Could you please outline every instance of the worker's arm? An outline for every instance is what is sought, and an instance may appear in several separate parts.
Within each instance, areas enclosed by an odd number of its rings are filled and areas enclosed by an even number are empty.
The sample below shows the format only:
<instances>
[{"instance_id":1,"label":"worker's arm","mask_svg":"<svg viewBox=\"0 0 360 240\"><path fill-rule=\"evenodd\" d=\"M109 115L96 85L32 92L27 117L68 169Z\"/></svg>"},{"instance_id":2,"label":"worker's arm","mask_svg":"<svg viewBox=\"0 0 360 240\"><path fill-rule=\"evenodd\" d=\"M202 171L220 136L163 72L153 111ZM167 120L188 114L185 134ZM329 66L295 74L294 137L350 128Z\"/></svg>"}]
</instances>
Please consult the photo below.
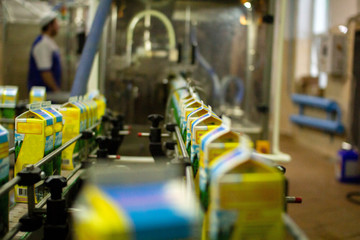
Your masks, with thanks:
<instances>
[{"instance_id":1,"label":"worker's arm","mask_svg":"<svg viewBox=\"0 0 360 240\"><path fill-rule=\"evenodd\" d=\"M51 89L51 90L55 92L60 91L60 89L55 80L53 76L51 71L42 71L41 74L41 76L43 80L47 87Z\"/></svg>"}]
</instances>

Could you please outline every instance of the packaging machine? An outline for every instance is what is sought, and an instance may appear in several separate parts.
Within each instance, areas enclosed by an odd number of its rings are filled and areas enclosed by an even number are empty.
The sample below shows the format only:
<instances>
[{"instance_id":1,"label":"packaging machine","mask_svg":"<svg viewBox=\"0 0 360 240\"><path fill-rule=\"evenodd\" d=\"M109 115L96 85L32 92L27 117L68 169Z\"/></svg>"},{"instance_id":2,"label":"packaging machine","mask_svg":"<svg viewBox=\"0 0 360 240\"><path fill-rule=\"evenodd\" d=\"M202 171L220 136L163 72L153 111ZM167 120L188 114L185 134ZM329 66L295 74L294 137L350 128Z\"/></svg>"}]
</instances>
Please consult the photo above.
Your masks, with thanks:
<instances>
[{"instance_id":1,"label":"packaging machine","mask_svg":"<svg viewBox=\"0 0 360 240\"><path fill-rule=\"evenodd\" d=\"M32 141L33 147L25 147L25 137L40 132L42 140L56 136L55 124L47 122L46 109L53 108L60 113L63 119L61 144L46 152L42 149L42 155L20 166L15 176L0 187L0 198L6 202L10 192L15 186L18 203L3 208L9 210L9 222L2 220L4 226L3 239L248 239L308 239L286 213L287 203L301 203L301 198L288 196L287 182L281 162L288 161L290 157L280 152L276 144L272 152L256 151L257 140L268 140L271 51L274 1L268 1L201 1L142 1L138 2L102 0L99 4L81 56L68 102L55 105L31 104L29 112L12 119L16 136L25 135L15 147L5 152L16 157L15 164L19 163L21 151L28 151L24 161L34 158L37 141ZM104 94L88 92L92 67L100 50L100 65L103 72L98 77L98 86L106 85ZM54 165L60 155L62 160L61 173L45 171L44 166ZM38 118L42 125L27 128L33 120ZM103 35L113 36L122 33L115 43ZM103 45L114 43L113 55ZM247 45L237 46L242 37L246 36ZM277 1L279 9L286 1ZM19 200L19 188L24 198ZM108 80L101 83L101 76Z\"/></svg>"}]
</instances>

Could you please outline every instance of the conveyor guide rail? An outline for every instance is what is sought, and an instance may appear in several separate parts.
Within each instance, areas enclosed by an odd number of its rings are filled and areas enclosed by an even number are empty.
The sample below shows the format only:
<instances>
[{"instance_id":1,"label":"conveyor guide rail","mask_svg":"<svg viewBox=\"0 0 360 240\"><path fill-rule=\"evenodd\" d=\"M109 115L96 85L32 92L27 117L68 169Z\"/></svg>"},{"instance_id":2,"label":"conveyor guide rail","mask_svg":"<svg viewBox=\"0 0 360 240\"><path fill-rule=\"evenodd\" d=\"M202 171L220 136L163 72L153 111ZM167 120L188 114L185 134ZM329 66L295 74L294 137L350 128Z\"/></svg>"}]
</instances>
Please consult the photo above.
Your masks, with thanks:
<instances>
[{"instance_id":1,"label":"conveyor guide rail","mask_svg":"<svg viewBox=\"0 0 360 240\"><path fill-rule=\"evenodd\" d=\"M82 137L82 133L79 134L79 135L75 137L68 141L58 148L47 155L43 158L37 163L32 166L36 167L40 167L45 164L65 149L78 140ZM21 177L17 176L11 180L4 185L0 188L0 196L1 196L8 192L17 184L21 181ZM92 130L100 124L100 122L98 122L91 127L87 129L87 131ZM9 150L9 154L15 153L14 152L14 148L10 148Z\"/></svg>"},{"instance_id":2,"label":"conveyor guide rail","mask_svg":"<svg viewBox=\"0 0 360 240\"><path fill-rule=\"evenodd\" d=\"M40 160L35 164L29 167L40 167L45 164L65 149L78 140L84 135L82 133L68 141L58 148ZM21 176L16 176L0 188L0 196L6 194L13 188L21 181ZM34 199L30 200L31 196L29 196L28 207L28 211L29 215L33 213L35 209L37 210L43 207L50 195L49 194L35 206L35 202ZM23 224L19 223L9 230L9 231L4 237L3 239L11 239L19 232L22 225ZM68 177L67 175L67 181L80 169L81 165L78 165ZM90 127L84 131L91 131L98 126L101 122L99 122ZM15 151L15 147L9 149L9 154L13 154ZM27 192L33 192L32 190Z\"/></svg>"}]
</instances>

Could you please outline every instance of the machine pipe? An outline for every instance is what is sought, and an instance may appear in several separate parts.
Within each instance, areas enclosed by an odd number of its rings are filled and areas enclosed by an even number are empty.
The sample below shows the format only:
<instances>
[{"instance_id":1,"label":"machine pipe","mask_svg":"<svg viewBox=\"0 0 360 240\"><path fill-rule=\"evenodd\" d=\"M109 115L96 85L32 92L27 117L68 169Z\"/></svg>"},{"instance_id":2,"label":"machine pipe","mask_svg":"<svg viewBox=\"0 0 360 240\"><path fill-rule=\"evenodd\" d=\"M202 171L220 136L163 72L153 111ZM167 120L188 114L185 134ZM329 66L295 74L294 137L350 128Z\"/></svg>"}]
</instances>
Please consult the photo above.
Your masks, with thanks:
<instances>
[{"instance_id":1,"label":"machine pipe","mask_svg":"<svg viewBox=\"0 0 360 240\"><path fill-rule=\"evenodd\" d=\"M98 50L99 43L101 38L105 22L110 11L112 0L101 0L98 7L95 17L85 44L83 52L80 59L79 65L77 69L74 82L72 86L71 92L71 96L76 96L85 94L87 90L87 85L90 74L92 67L94 58Z\"/></svg>"},{"instance_id":2,"label":"machine pipe","mask_svg":"<svg viewBox=\"0 0 360 240\"><path fill-rule=\"evenodd\" d=\"M185 161L189 161L189 159L190 159L183 140L181 135L180 128L177 126L175 126L175 129L176 137L179 143L182 154L183 160Z\"/></svg>"}]
</instances>

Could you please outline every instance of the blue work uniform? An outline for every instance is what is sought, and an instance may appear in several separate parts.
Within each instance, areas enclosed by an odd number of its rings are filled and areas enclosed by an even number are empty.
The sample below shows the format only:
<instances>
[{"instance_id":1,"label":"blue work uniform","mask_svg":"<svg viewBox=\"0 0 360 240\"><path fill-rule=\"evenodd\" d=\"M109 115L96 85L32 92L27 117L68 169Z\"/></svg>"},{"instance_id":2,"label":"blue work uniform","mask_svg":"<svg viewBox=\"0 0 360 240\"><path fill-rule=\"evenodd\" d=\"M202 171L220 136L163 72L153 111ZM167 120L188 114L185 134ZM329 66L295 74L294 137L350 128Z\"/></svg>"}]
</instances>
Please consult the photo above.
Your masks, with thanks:
<instances>
[{"instance_id":1,"label":"blue work uniform","mask_svg":"<svg viewBox=\"0 0 360 240\"><path fill-rule=\"evenodd\" d=\"M28 88L29 92L33 86L45 86L47 91L51 91L51 89L47 87L41 76L41 72L46 71L51 71L56 83L60 88L61 84L61 61L60 56L59 49L57 45L53 39L46 35L39 35L35 40L32 46L30 56L28 78Z\"/></svg>"}]
</instances>

